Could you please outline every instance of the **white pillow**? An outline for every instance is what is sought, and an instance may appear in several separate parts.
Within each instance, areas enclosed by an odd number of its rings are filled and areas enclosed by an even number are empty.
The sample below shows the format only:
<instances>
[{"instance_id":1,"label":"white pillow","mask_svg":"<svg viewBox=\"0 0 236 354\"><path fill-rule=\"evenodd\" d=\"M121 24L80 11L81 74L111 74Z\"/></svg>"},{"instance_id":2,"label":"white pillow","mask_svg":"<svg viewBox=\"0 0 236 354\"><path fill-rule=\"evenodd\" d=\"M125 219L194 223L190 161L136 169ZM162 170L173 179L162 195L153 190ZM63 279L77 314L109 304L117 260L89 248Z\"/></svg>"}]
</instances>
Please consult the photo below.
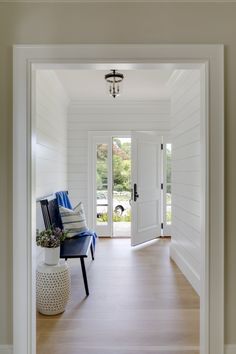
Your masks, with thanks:
<instances>
[{"instance_id":1,"label":"white pillow","mask_svg":"<svg viewBox=\"0 0 236 354\"><path fill-rule=\"evenodd\" d=\"M64 230L65 231L69 231L67 235L68 239L84 231L87 231L88 229L86 222L86 219L83 204L80 202L73 210L60 206L59 205L59 209L61 217Z\"/></svg>"}]
</instances>

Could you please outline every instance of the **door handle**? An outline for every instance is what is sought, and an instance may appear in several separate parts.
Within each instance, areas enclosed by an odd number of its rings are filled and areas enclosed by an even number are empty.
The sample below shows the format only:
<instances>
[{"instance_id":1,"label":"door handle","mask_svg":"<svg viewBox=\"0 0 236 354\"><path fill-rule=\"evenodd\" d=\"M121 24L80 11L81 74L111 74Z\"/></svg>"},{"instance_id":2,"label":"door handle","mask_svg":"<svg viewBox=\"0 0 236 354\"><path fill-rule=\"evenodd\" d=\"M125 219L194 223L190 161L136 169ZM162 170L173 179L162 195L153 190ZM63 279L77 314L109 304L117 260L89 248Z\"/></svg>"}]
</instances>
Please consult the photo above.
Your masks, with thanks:
<instances>
[{"instance_id":1,"label":"door handle","mask_svg":"<svg viewBox=\"0 0 236 354\"><path fill-rule=\"evenodd\" d=\"M139 194L137 192L137 185L135 182L134 187L134 201L135 201L139 198Z\"/></svg>"}]
</instances>

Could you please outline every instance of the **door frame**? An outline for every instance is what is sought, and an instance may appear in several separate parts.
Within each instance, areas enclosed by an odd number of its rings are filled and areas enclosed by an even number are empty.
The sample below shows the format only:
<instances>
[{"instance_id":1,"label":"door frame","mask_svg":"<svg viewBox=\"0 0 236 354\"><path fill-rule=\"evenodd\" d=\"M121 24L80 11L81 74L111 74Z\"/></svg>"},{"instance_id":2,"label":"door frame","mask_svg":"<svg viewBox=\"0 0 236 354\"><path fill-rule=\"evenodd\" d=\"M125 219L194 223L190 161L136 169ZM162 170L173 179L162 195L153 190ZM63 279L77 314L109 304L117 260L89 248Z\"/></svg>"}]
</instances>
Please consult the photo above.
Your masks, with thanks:
<instances>
[{"instance_id":1,"label":"door frame","mask_svg":"<svg viewBox=\"0 0 236 354\"><path fill-rule=\"evenodd\" d=\"M36 354L35 277L35 232L36 226L35 213L35 160L34 153L35 130L33 116L32 93L34 78L34 72L36 68L53 68L68 65L72 67L89 68L102 67L102 63L108 63L121 70L128 65L131 69L137 69L145 65L153 69L171 63L173 67L183 69L190 68L194 65L199 65L206 78L203 98L205 102L202 113L203 125L202 136L204 143L204 167L205 173L203 177L205 201L202 212L203 221L202 238L201 296L200 319L201 324L200 337L201 354L222 354L224 350L224 45L188 45L173 45L16 45L13 49L13 242L14 246L13 253L13 354ZM214 177L209 185L210 175Z\"/></svg>"}]
</instances>

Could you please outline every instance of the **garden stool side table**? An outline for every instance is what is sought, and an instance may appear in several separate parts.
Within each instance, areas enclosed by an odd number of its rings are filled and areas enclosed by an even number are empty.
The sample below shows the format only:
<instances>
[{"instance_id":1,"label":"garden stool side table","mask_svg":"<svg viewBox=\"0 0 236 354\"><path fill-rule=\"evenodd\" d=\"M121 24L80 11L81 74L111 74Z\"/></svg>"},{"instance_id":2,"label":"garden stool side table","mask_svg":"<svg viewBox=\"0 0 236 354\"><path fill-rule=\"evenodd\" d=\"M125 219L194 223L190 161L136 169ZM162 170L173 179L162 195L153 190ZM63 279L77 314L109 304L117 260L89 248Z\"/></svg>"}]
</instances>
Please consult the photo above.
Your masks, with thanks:
<instances>
[{"instance_id":1,"label":"garden stool side table","mask_svg":"<svg viewBox=\"0 0 236 354\"><path fill-rule=\"evenodd\" d=\"M47 265L43 262L38 264L36 272L36 300L37 310L41 313L45 315L55 315L64 312L68 301L70 296L71 287L71 283L70 274L68 266L66 262L61 259L58 264L51 266Z\"/></svg>"}]
</instances>

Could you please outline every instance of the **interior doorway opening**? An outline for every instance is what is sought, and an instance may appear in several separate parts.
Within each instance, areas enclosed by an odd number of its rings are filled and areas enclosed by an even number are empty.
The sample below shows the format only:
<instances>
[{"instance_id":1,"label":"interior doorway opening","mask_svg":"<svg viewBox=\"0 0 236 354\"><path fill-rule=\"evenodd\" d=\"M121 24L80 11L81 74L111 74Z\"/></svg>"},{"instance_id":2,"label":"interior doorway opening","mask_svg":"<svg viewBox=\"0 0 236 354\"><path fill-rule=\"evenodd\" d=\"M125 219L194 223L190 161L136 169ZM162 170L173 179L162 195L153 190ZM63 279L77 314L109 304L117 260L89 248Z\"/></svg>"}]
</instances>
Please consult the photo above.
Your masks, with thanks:
<instances>
[{"instance_id":1,"label":"interior doorway opening","mask_svg":"<svg viewBox=\"0 0 236 354\"><path fill-rule=\"evenodd\" d=\"M33 62L28 62L28 68L25 64L26 64L25 58L27 57L32 58L34 57L35 58L37 57L37 53L35 53L35 50L37 49L30 48L26 49L29 51L25 56L20 59L20 55L19 58L17 55L17 60L15 60L15 64L16 63L20 62L18 69L21 68L21 70L17 70L16 71L17 75L16 76L16 82L18 82L18 79L21 77L24 83L27 77L26 74L26 67L27 69L31 68L29 66ZM27 220L30 220L28 213L32 212L31 211L31 207L27 208L27 213L24 213L24 211L22 211L23 216L21 217L23 218L17 218L15 223L16 225L20 224L19 220L22 220L23 225L23 229L24 231L27 224L27 229L28 231L33 224L34 227L34 220L32 221L32 225L29 225L29 221L27 222L25 222L25 220L24 216L27 214ZM31 272L17 272L17 268L15 266L16 275L19 275L19 279L24 278L23 280L25 280L23 283L25 284L26 282L26 277L29 281L28 284L30 284L28 288L27 289L31 291L32 281L30 280L31 274ZM19 165L21 165L23 170L25 166L31 167L24 161L25 156L21 156L23 163L17 165L16 172L17 170L16 178L17 180L17 175L20 175L22 177L21 171L19 171ZM22 108L26 101L25 97L26 93L27 92L23 91L20 96L23 96L23 99L17 100L17 105L20 105L20 107L21 109ZM192 58L192 61L194 61L195 56L199 58L196 62L200 63L199 62L203 56L199 57L197 54L190 54L193 52L189 52L186 47L185 50L188 54L187 56L188 58ZM19 123L17 125L16 121L18 120L15 120L15 131L19 131L17 129L21 130L20 131L24 130L25 127L29 127L28 128L32 126L28 124L23 124L19 126ZM27 175L30 178L26 178L23 180L27 181L31 181L31 176L29 176L29 172L30 168L26 168L23 173L23 176ZM31 188L31 183L30 186L23 188L22 192L24 195L25 196L31 196L31 192L29 193L25 193L25 188L28 192L29 188ZM23 140L20 137L19 139L18 144L19 146L22 142L24 147L25 145L25 131L23 135L22 134ZM20 348L22 349L24 346L25 350L22 352L26 352L27 350L26 346L25 345L25 340L20 341L17 342L20 342ZM210 57L209 55L208 59L211 63L210 69L213 68L216 70L217 70L215 62L211 61ZM26 118L24 114L22 115L22 119L19 119L19 122L22 122L25 123L25 119L28 119L29 115L28 116L29 111L26 116ZM165 48L162 48L165 54L165 57L174 57L172 52L172 56L170 54L170 52L165 52ZM33 338L31 336L32 333L31 326L25 326L28 330L27 329L28 332L30 327L30 331L28 339L29 339ZM212 86L211 84L212 91L215 98L217 97L217 93L214 90L214 85ZM159 53L154 51L155 53L155 57L160 59L163 63L163 58L162 56L162 61L159 57L158 54ZM207 57L207 53L208 52L204 51L204 48L200 46L200 51L204 52ZM57 60L55 56L59 54L51 54L53 58L51 59ZM44 54L40 57L41 59L45 57L50 57L50 53L49 52L49 56L43 56ZM182 58L182 56L177 56L179 59L178 58L177 62L180 62L180 58ZM19 211L20 209L18 204L20 203L15 203L17 209L17 206ZM207 324L206 323L204 320L205 317L203 315L203 324ZM69 56L69 52L70 52L71 57L73 57L72 51L71 53L70 51L67 53ZM203 306L202 311L204 311L205 302L204 301ZM32 313L32 309L30 310L29 311L29 315L33 314ZM28 320L24 320L24 324L25 322L29 321L30 315L29 317L28 315ZM186 65L186 56L184 61L183 59L183 61L185 64L182 65ZM22 149L22 154L24 155L25 150ZM215 169L212 166L211 165L211 171ZM216 265L216 270L220 268L221 267L217 267L217 262ZM213 249L212 253L216 254L218 252L214 252L214 250ZM42 48L42 50L47 51L46 48ZM212 151L216 151L213 149L211 149L211 155L212 153L213 155ZM25 234L28 238L28 234L26 231ZM62 47L60 50L60 48L57 50L61 51L59 50L63 51ZM219 164L221 164L221 159L219 159ZM206 301L209 301L209 297L208 298L207 296ZM221 80L219 80L219 83L217 80L217 84L219 84L220 81L221 83ZM23 267L23 266L19 268L20 270L25 267ZM29 341L28 340L27 344L29 348ZM213 54L216 56L218 55L214 52ZM220 119L221 115L220 113L218 118ZM221 147L221 143L219 143L219 146L217 145L219 147ZM18 190L18 196L21 194ZM214 48L212 46L211 50L213 51ZM205 282L206 279L204 277L203 281ZM211 78L215 77L216 76L212 75ZM23 112L25 112L25 108L24 106ZM28 205L27 203L29 202L27 198L27 202L26 205ZM15 149L16 156L18 156ZM203 267L205 267L205 263L204 262ZM204 294L204 299L205 301L205 292ZM153 55L149 53L150 57L151 56ZM34 352L34 347L33 350L30 352ZM19 197L16 201L19 199L20 201L21 197L20 199ZM16 265L18 261L14 263ZM217 218L216 220L215 219L217 225ZM211 284L211 289L212 287L212 282ZM17 323L18 323L18 321L14 321ZM17 65L16 64L16 69L17 69ZM29 264L30 264L30 262L26 263ZM214 280L214 277L211 278ZM212 292L212 289L209 290ZM202 344L205 345L205 342ZM78 56L79 57L80 57L79 53ZM14 116L18 116L17 114ZM22 129L20 128L22 125ZM205 288L203 289L207 289L209 288ZM204 331L201 333L205 333ZM221 99L220 102L222 103ZM23 196L23 201L24 199L24 197ZM18 243L15 244L19 244L19 241ZM173 47L172 50L174 50ZM185 52L184 52L185 54L187 53ZM19 82L21 81L22 82L20 79ZM19 103L22 102L22 104ZM19 109L19 110L20 112L21 110ZM16 228L19 229L19 228L20 227ZM17 249L19 248L17 247L16 247ZM209 249L205 250L208 251L208 250ZM24 287L21 288L24 289ZM24 297L27 298L27 296ZM203 312L202 312L203 314L205 313ZM22 316L23 318L25 317L23 316ZM19 154L20 156L20 151ZM17 188L17 183L16 186ZM212 193L211 196L213 195ZM212 203L212 198L211 201ZM20 246L19 249L20 251ZM31 252L30 255L31 257ZM25 274L24 276L22 275ZM204 330L204 325L203 328ZM19 340L19 336L18 339Z\"/></svg>"},{"instance_id":2,"label":"interior doorway opening","mask_svg":"<svg viewBox=\"0 0 236 354\"><path fill-rule=\"evenodd\" d=\"M141 247L146 258L154 244L149 242L158 238L161 234L164 215L168 226L170 210L170 192L174 191L175 196L174 213L174 237L173 242L168 243L166 249L170 249L171 257L196 291L193 297L199 299L191 306L196 306L196 323L199 323L199 305L200 265L201 237L200 230L201 218L200 214L201 200L200 192L202 187L201 170L200 128L201 124L201 77L199 67L191 70L158 71L158 75L165 77L165 100L161 95L158 100L134 101L124 102L125 99L110 103L98 100L94 103L67 100L69 91L65 84L66 78L74 79L69 70L63 72L50 70L37 70L36 75L36 98L35 102L37 142L36 165L37 170L36 187L45 188L46 183L53 193L56 192L56 180L51 170L51 159L58 161L58 186L68 183L69 194L74 200L74 206L80 201L87 191L91 191L92 199L88 201L88 210L92 211L92 222L98 237L125 237L124 230L119 224L128 222L129 232L131 236L131 245ZM108 123L105 114L109 115L111 128L117 126L125 115L130 130L124 131L113 130L87 131L88 126L92 129L97 126L103 126ZM156 71L148 72L143 70L142 74L147 86L152 82L156 83ZM172 145L165 143L165 155L163 144L167 134L172 135L170 140L174 147L174 159L170 161L172 157ZM199 326L192 343L195 347L199 343ZM91 180L83 189L81 173L85 181L87 172ZM76 70L77 79L92 73ZM165 209L161 199L165 186ZM87 159L86 149L92 149ZM68 161L63 160L68 150ZM171 181L171 165L173 172L173 181ZM169 84L176 75L174 84ZM157 247L157 260L159 252L161 248ZM147 125L153 129L145 130ZM92 167L87 171L88 163ZM181 300L181 293L176 294ZM135 254L140 249L134 249ZM39 316L39 323L43 320ZM194 191L195 198L191 197ZM146 95L146 90L141 91ZM67 134L62 133L67 129ZM137 279L134 273L134 281ZM172 86L167 90L168 85Z\"/></svg>"},{"instance_id":3,"label":"interior doorway opening","mask_svg":"<svg viewBox=\"0 0 236 354\"><path fill-rule=\"evenodd\" d=\"M99 237L131 237L131 244L136 245L161 236L171 236L171 143L162 143L163 137L157 132L131 132L123 133L100 131L90 133L90 137L89 144L93 146L89 164L89 173L93 175L94 185L94 189L91 194L93 198L89 201L93 208L89 208L93 225ZM147 196L143 199L144 193ZM142 229L142 237L140 231Z\"/></svg>"}]
</instances>

